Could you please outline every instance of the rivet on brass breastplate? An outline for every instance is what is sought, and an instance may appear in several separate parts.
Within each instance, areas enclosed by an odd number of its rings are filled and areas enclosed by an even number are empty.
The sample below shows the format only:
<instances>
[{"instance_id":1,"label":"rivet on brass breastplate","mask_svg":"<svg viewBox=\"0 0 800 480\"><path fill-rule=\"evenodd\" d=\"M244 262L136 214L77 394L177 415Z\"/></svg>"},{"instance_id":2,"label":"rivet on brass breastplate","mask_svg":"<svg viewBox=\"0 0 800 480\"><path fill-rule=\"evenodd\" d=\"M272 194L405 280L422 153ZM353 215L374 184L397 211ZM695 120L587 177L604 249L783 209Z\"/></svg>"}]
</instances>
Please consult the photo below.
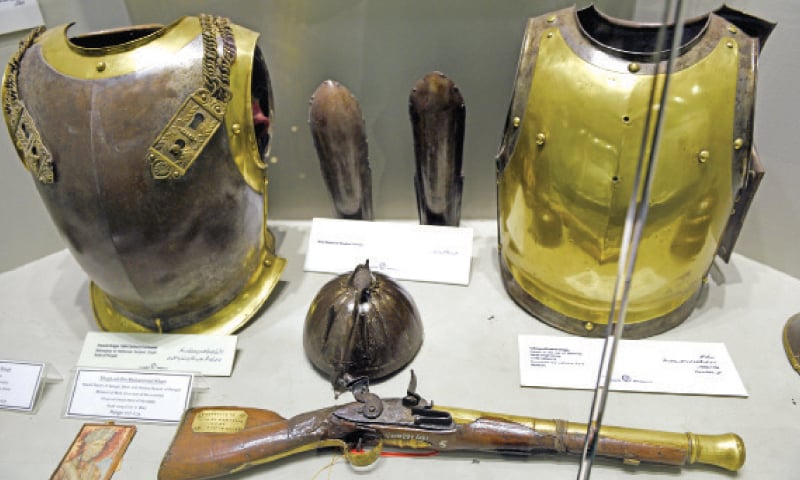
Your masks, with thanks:
<instances>
[{"instance_id":1,"label":"rivet on brass breastplate","mask_svg":"<svg viewBox=\"0 0 800 480\"><path fill-rule=\"evenodd\" d=\"M553 33L551 32L547 34L547 38L551 38L553 37Z\"/></svg>"},{"instance_id":2,"label":"rivet on brass breastplate","mask_svg":"<svg viewBox=\"0 0 800 480\"><path fill-rule=\"evenodd\" d=\"M106 63L102 61L98 61L96 65L96 70L99 72L101 72L105 70L107 65L106 64Z\"/></svg>"},{"instance_id":3,"label":"rivet on brass breastplate","mask_svg":"<svg viewBox=\"0 0 800 480\"><path fill-rule=\"evenodd\" d=\"M744 144L744 143L743 139L739 138L736 138L733 143L733 148L736 150L738 150L742 148Z\"/></svg>"},{"instance_id":4,"label":"rivet on brass breastplate","mask_svg":"<svg viewBox=\"0 0 800 480\"><path fill-rule=\"evenodd\" d=\"M638 72L640 69L640 65L637 63L633 62L628 65L628 68L629 72L634 73Z\"/></svg>"},{"instance_id":5,"label":"rivet on brass breastplate","mask_svg":"<svg viewBox=\"0 0 800 480\"><path fill-rule=\"evenodd\" d=\"M512 121L513 126L514 128L518 128L521 122L521 121L520 117L516 116L515 116Z\"/></svg>"},{"instance_id":6,"label":"rivet on brass breastplate","mask_svg":"<svg viewBox=\"0 0 800 480\"><path fill-rule=\"evenodd\" d=\"M706 150L701 150L698 154L698 161L701 163L706 163L710 158L710 152Z\"/></svg>"},{"instance_id":7,"label":"rivet on brass breastplate","mask_svg":"<svg viewBox=\"0 0 800 480\"><path fill-rule=\"evenodd\" d=\"M590 322L586 322L584 325L585 330L589 332L591 332L595 327L594 323Z\"/></svg>"},{"instance_id":8,"label":"rivet on brass breastplate","mask_svg":"<svg viewBox=\"0 0 800 480\"><path fill-rule=\"evenodd\" d=\"M735 43L731 41L727 41L729 42L726 42L726 46L729 48L733 48L734 44Z\"/></svg>"},{"instance_id":9,"label":"rivet on brass breastplate","mask_svg":"<svg viewBox=\"0 0 800 480\"><path fill-rule=\"evenodd\" d=\"M543 133L538 133L536 136L536 137L535 141L537 145L542 146L545 144L546 139L546 135Z\"/></svg>"},{"instance_id":10,"label":"rivet on brass breastplate","mask_svg":"<svg viewBox=\"0 0 800 480\"><path fill-rule=\"evenodd\" d=\"M554 23L557 17L555 16L551 16L547 19L547 23Z\"/></svg>"},{"instance_id":11,"label":"rivet on brass breastplate","mask_svg":"<svg viewBox=\"0 0 800 480\"><path fill-rule=\"evenodd\" d=\"M730 33L736 34L738 31L736 27L732 25L729 25L727 28Z\"/></svg>"},{"instance_id":12,"label":"rivet on brass breastplate","mask_svg":"<svg viewBox=\"0 0 800 480\"><path fill-rule=\"evenodd\" d=\"M239 134L241 133L241 125L237 123L236 123L231 126L231 128L233 133L238 135Z\"/></svg>"}]
</instances>

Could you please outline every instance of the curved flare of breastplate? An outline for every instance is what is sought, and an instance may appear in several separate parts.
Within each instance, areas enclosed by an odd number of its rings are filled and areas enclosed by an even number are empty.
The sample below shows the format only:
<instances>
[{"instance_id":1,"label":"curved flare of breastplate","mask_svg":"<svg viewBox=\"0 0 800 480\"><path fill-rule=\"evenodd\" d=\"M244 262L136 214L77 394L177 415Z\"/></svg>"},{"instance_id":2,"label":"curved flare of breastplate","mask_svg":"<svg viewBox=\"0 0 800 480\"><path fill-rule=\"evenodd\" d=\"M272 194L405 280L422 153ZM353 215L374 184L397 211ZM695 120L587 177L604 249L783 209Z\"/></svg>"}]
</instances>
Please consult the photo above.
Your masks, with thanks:
<instances>
[{"instance_id":1,"label":"curved flare of breastplate","mask_svg":"<svg viewBox=\"0 0 800 480\"><path fill-rule=\"evenodd\" d=\"M505 287L514 300L544 322L575 334L602 335L607 324L627 207L632 195L633 181L647 118L657 113L649 104L652 83L663 86L663 75L656 70L661 59L652 56L656 28L612 21L590 7L582 10L568 9L529 20L523 45L505 135L497 160L500 261ZM755 60L760 47L759 40L715 13L686 23L681 50L671 77L663 123L662 140L656 161L648 219L641 242L628 303L626 337L642 337L662 332L682 322L692 311L716 251L731 248L737 233L725 230L740 226L747 204L737 206L739 218L730 216L738 197L751 199L762 171L752 148L752 127Z\"/></svg>"},{"instance_id":2,"label":"curved flare of breastplate","mask_svg":"<svg viewBox=\"0 0 800 480\"><path fill-rule=\"evenodd\" d=\"M276 284L286 261L273 253L274 244L266 225L266 164L273 101L267 67L256 44L258 34L228 22L224 17L184 17L169 26L149 25L106 31L70 38L67 26L50 29L19 53L7 69L3 95L4 105L15 104L27 113L52 157L52 183L34 182L52 218L75 258L90 277L93 310L100 326L106 330L229 333L243 326L260 308ZM15 143L23 160L29 154L22 143ZM14 122L6 115L10 130Z\"/></svg>"}]
</instances>

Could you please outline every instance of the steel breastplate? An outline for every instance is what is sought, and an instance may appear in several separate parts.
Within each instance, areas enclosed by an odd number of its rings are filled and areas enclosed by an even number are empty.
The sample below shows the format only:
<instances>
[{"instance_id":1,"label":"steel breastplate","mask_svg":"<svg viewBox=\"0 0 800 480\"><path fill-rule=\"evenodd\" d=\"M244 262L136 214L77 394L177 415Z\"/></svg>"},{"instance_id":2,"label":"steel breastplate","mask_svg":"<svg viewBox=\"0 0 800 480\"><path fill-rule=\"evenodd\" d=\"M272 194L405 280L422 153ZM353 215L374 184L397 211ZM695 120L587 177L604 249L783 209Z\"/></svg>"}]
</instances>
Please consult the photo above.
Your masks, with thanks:
<instances>
[{"instance_id":1,"label":"steel breastplate","mask_svg":"<svg viewBox=\"0 0 800 480\"><path fill-rule=\"evenodd\" d=\"M278 281L285 261L273 254L272 239L266 227L266 166L263 162L269 126L254 123L254 109L264 110L269 121L272 100L267 69L256 46L257 34L225 21L219 31L207 29L209 18L185 17L168 26L143 26L68 39L66 26L45 32L6 69L3 97L7 122L21 158L39 181L35 182L47 209L71 251L91 279L92 304L97 321L103 329L129 331L233 332L256 313ZM209 96L207 63L226 58L231 61L218 69L226 79L228 98ZM8 105L21 105L27 123L15 120ZM31 147L22 140L33 132L41 146ZM50 175L41 156L44 147L51 162Z\"/></svg>"},{"instance_id":2,"label":"steel breastplate","mask_svg":"<svg viewBox=\"0 0 800 480\"><path fill-rule=\"evenodd\" d=\"M598 19L596 11L566 9L528 21L505 137L498 158L498 228L501 268L505 285L513 299L544 322L578 335L603 335L605 330L595 326L607 324L626 212L631 197L636 166L648 114L653 120L657 112L649 109L651 86L657 73L657 63L588 35L585 22ZM737 196L750 200L761 171L752 148L752 110L755 60L759 43L719 15L712 14L685 27L691 38L685 41L671 78L660 149L657 157L648 218L641 241L628 304L625 336L640 337L659 333L682 322L692 310L715 253L722 248L729 252L738 232L725 232L729 222ZM633 24L625 27L635 33Z\"/></svg>"}]
</instances>

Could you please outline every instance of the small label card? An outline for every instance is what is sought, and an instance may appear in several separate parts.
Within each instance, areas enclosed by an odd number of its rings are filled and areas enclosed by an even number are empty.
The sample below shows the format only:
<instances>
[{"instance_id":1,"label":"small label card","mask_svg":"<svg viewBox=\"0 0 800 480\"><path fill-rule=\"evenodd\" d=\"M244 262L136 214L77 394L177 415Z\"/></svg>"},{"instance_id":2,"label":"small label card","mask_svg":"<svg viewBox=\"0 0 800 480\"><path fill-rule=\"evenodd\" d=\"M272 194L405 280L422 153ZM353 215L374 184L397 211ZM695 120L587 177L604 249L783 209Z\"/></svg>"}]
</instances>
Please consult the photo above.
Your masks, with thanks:
<instances>
[{"instance_id":1,"label":"small label card","mask_svg":"<svg viewBox=\"0 0 800 480\"><path fill-rule=\"evenodd\" d=\"M237 337L232 335L208 335L128 333L96 332L88 332L78 362L79 366L100 368L184 371L197 372L205 376L231 376L237 341Z\"/></svg>"},{"instance_id":2,"label":"small label card","mask_svg":"<svg viewBox=\"0 0 800 480\"><path fill-rule=\"evenodd\" d=\"M313 218L304 270L339 274L352 270L358 265L369 259L371 269L388 275L395 279L413 280L465 285L469 283L473 242L473 229L461 227L449 227L383 222Z\"/></svg>"},{"instance_id":3,"label":"small label card","mask_svg":"<svg viewBox=\"0 0 800 480\"><path fill-rule=\"evenodd\" d=\"M45 23L42 16L40 8L36 0L0 0L0 34L31 28Z\"/></svg>"},{"instance_id":4,"label":"small label card","mask_svg":"<svg viewBox=\"0 0 800 480\"><path fill-rule=\"evenodd\" d=\"M716 343L640 340L620 340L617 351L610 386L611 390L626 391L728 396L749 396L723 343ZM519 335L519 348L521 386L528 386L581 389L594 389L603 350L604 339L523 335Z\"/></svg>"},{"instance_id":5,"label":"small label card","mask_svg":"<svg viewBox=\"0 0 800 480\"><path fill-rule=\"evenodd\" d=\"M194 376L190 373L88 369L78 367L65 414L68 417L76 417L148 422L178 422L189 404Z\"/></svg>"},{"instance_id":6,"label":"small label card","mask_svg":"<svg viewBox=\"0 0 800 480\"><path fill-rule=\"evenodd\" d=\"M33 410L43 377L45 363L20 362L5 360L0 360L0 409L27 411Z\"/></svg>"}]
</instances>

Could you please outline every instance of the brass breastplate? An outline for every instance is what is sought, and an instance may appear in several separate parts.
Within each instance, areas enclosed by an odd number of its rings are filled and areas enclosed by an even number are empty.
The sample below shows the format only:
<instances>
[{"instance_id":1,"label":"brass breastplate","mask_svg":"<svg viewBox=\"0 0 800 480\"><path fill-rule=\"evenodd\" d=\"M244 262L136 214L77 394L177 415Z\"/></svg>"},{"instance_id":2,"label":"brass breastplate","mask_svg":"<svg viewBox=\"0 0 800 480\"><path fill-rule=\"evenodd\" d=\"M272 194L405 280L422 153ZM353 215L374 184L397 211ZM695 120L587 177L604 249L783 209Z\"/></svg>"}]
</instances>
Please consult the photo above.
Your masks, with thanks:
<instances>
[{"instance_id":1,"label":"brass breastplate","mask_svg":"<svg viewBox=\"0 0 800 480\"><path fill-rule=\"evenodd\" d=\"M569 332L587 335L602 334L604 330L595 326L607 323L626 212L632 193L634 176L648 114L653 125L657 112L650 108L650 94L654 80L663 85L663 78L657 78L656 64L602 49L583 31L573 8L529 21L506 135L498 161L498 197L500 254L505 284L512 297L539 318ZM743 188L750 165L752 98L740 105L741 98L752 93L752 85L738 72L752 68L754 41L722 18L711 14L684 49L671 76L660 147L656 162L649 214L640 246L629 299L626 334L633 337L656 334L681 322L690 313L715 253L720 246L738 191Z\"/></svg>"}]
</instances>

